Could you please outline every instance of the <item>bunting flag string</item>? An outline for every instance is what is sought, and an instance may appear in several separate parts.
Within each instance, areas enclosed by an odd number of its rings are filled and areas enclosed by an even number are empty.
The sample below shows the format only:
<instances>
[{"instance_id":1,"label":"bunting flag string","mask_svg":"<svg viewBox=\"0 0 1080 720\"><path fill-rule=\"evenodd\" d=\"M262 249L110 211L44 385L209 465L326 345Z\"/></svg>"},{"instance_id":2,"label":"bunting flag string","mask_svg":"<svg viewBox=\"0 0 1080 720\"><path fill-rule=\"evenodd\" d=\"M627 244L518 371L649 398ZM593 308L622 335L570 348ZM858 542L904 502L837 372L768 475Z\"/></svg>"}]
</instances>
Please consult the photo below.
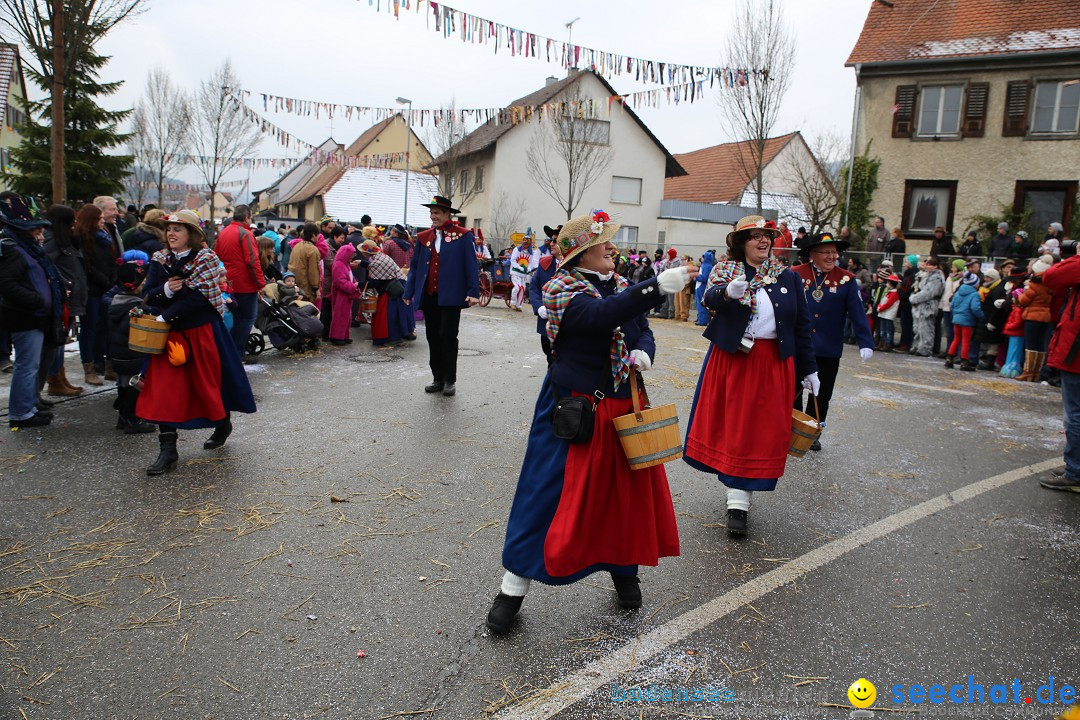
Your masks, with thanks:
<instances>
[{"instance_id":1,"label":"bunting flag string","mask_svg":"<svg viewBox=\"0 0 1080 720\"><path fill-rule=\"evenodd\" d=\"M591 99L499 108L449 108L404 110L400 108L355 105L333 102L307 100L240 89L235 89L232 93L248 100L261 101L263 112L284 113L307 117L354 120L363 115L378 123L399 114L407 118L410 125L419 127L438 126L449 120L462 124L483 124L489 122L496 124L515 124L537 118L548 119L566 111L578 116L595 119L604 103ZM708 81L699 80L647 90L611 96L606 103L609 112L615 102L632 107L658 107L664 103L673 104L697 101L718 82L727 87L746 84L748 78L745 74L734 73L707 85Z\"/></svg>"},{"instance_id":2,"label":"bunting flag string","mask_svg":"<svg viewBox=\"0 0 1080 720\"><path fill-rule=\"evenodd\" d=\"M219 165L227 163L234 164L239 168L248 169L288 169L300 164L324 166L328 165L346 168L389 168L404 162L405 153L389 153L357 157L345 156L316 149L305 156L298 158L279 157L275 158L240 158L220 157L216 158ZM213 163L214 157L182 154L168 157L185 164L198 164ZM224 187L220 182L218 188ZM209 189L202 185L203 190Z\"/></svg>"},{"instance_id":3,"label":"bunting flag string","mask_svg":"<svg viewBox=\"0 0 1080 720\"><path fill-rule=\"evenodd\" d=\"M542 59L549 63L557 63L566 69L580 67L590 68L607 78L629 76L640 82L668 85L677 85L696 81L713 82L734 74L754 75L766 75L766 70L746 68L742 69L674 63L630 56L574 44L509 26L470 14L431 0L386 0L385 11L400 19L401 9L410 10L413 6L418 14L425 8L431 9L427 16L428 26L448 39L456 35L465 44L493 44L495 54L503 49L513 57ZM384 3L376 4L369 0L368 5L381 13Z\"/></svg>"}]
</instances>

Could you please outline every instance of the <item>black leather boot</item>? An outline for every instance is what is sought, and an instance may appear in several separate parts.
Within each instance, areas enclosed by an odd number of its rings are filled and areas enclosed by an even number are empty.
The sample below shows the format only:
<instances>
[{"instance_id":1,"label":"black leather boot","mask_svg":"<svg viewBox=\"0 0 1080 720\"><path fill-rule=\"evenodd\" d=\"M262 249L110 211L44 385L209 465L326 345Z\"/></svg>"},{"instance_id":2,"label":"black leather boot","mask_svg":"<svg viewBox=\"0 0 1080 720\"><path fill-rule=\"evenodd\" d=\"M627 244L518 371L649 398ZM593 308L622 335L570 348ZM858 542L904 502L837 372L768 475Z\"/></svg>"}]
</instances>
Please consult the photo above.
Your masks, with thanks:
<instances>
[{"instance_id":1,"label":"black leather boot","mask_svg":"<svg viewBox=\"0 0 1080 720\"><path fill-rule=\"evenodd\" d=\"M520 609L524 596L511 596L500 592L495 598L485 622L486 627L494 633L500 635L506 634L509 630L513 619Z\"/></svg>"},{"instance_id":2,"label":"black leather boot","mask_svg":"<svg viewBox=\"0 0 1080 720\"><path fill-rule=\"evenodd\" d=\"M127 416L119 414L117 428L122 429L125 434L143 434L155 432L157 429L155 425L132 415Z\"/></svg>"},{"instance_id":3,"label":"black leather boot","mask_svg":"<svg viewBox=\"0 0 1080 720\"><path fill-rule=\"evenodd\" d=\"M612 580L618 597L618 602L621 608L640 608L642 604L642 597L639 584L639 579L637 575L624 575L611 573Z\"/></svg>"},{"instance_id":4,"label":"black leather boot","mask_svg":"<svg viewBox=\"0 0 1080 720\"><path fill-rule=\"evenodd\" d=\"M215 449L223 446L230 435L233 429L231 422L231 417L227 415L225 421L216 427L212 435L203 444L203 449Z\"/></svg>"},{"instance_id":5,"label":"black leather boot","mask_svg":"<svg viewBox=\"0 0 1080 720\"><path fill-rule=\"evenodd\" d=\"M742 536L747 533L748 523L748 512L744 510L732 509L727 510L727 519L726 524L730 536Z\"/></svg>"},{"instance_id":6,"label":"black leather boot","mask_svg":"<svg viewBox=\"0 0 1080 720\"><path fill-rule=\"evenodd\" d=\"M178 460L177 443L177 439L178 435L176 430L161 430L159 433L159 441L160 449L158 457L147 469L147 475L152 476L160 475L175 468Z\"/></svg>"}]
</instances>

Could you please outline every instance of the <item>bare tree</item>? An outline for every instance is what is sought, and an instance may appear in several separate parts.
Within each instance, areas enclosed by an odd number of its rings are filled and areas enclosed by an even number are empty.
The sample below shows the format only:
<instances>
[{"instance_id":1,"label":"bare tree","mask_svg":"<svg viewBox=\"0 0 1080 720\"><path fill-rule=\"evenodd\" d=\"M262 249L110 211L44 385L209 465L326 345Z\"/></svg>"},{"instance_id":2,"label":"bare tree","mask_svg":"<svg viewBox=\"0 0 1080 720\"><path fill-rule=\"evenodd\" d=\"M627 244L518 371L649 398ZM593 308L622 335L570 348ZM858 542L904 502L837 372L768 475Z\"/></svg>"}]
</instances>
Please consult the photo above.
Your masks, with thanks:
<instances>
[{"instance_id":1,"label":"bare tree","mask_svg":"<svg viewBox=\"0 0 1080 720\"><path fill-rule=\"evenodd\" d=\"M157 203L159 207L164 205L164 185L167 175L184 165L181 154L186 146L190 129L191 102L184 91L173 84L164 68L156 67L148 74L143 98L139 100L134 111L133 132L141 136L139 143L140 159L144 168L152 177L157 189Z\"/></svg>"},{"instance_id":2,"label":"bare tree","mask_svg":"<svg viewBox=\"0 0 1080 720\"><path fill-rule=\"evenodd\" d=\"M132 131L129 135L127 146L132 159L131 172L125 180L125 188L129 196L134 200L136 205L141 208L153 184L152 178L148 169L152 160L152 153L147 140L147 133L140 118L137 113L133 119Z\"/></svg>"},{"instance_id":3,"label":"bare tree","mask_svg":"<svg viewBox=\"0 0 1080 720\"><path fill-rule=\"evenodd\" d=\"M842 200L838 190L842 185L840 171L847 157L847 147L845 139L835 132L825 132L815 138L809 146L809 155L800 154L791 166L791 178L796 186L795 193L806 211L805 223L812 235L835 227L838 213Z\"/></svg>"},{"instance_id":4,"label":"bare tree","mask_svg":"<svg viewBox=\"0 0 1080 720\"><path fill-rule=\"evenodd\" d=\"M37 73L42 87L50 89L52 114L51 157L54 203L63 203L66 194L64 165L65 89L76 69L76 59L100 40L116 25L139 11L144 0L0 0L0 27L7 27L29 52L32 71Z\"/></svg>"},{"instance_id":5,"label":"bare tree","mask_svg":"<svg viewBox=\"0 0 1080 720\"><path fill-rule=\"evenodd\" d=\"M510 235L521 227L526 209L526 203L524 198L516 193L512 195L505 189L501 189L493 199L492 204L491 231L493 240L498 240L504 243L503 247L509 244Z\"/></svg>"},{"instance_id":6,"label":"bare tree","mask_svg":"<svg viewBox=\"0 0 1080 720\"><path fill-rule=\"evenodd\" d=\"M217 188L224 175L241 166L243 159L251 155L261 140L258 128L246 115L240 101L233 93L239 86L239 80L233 69L230 61L226 60L222 65L215 69L209 78L201 82L193 101L191 137L190 145L196 166L209 190L210 221L213 226Z\"/></svg>"},{"instance_id":7,"label":"bare tree","mask_svg":"<svg viewBox=\"0 0 1080 720\"><path fill-rule=\"evenodd\" d=\"M438 168L439 194L450 199L453 204L460 207L476 194L476 179L473 175L472 151L466 139L469 134L468 127L457 114L453 103L442 108L441 120L426 132L426 144L436 158L431 165Z\"/></svg>"},{"instance_id":8,"label":"bare tree","mask_svg":"<svg viewBox=\"0 0 1080 720\"><path fill-rule=\"evenodd\" d=\"M573 92L563 99L565 103L564 110L553 119L538 125L528 147L526 167L529 175L547 195L557 202L569 221L589 186L597 181L611 165L614 153L609 143L610 122L579 117L577 110L581 97L579 88L575 86Z\"/></svg>"},{"instance_id":9,"label":"bare tree","mask_svg":"<svg viewBox=\"0 0 1080 720\"><path fill-rule=\"evenodd\" d=\"M745 142L746 151L739 154L745 180L753 184L758 214L762 211L763 173L766 144L775 126L784 96L790 84L793 65L790 49L794 46L794 38L784 19L782 0L741 0L734 23L729 29L725 62L729 67L746 70L745 81L721 92L718 99L724 126L734 141Z\"/></svg>"}]
</instances>

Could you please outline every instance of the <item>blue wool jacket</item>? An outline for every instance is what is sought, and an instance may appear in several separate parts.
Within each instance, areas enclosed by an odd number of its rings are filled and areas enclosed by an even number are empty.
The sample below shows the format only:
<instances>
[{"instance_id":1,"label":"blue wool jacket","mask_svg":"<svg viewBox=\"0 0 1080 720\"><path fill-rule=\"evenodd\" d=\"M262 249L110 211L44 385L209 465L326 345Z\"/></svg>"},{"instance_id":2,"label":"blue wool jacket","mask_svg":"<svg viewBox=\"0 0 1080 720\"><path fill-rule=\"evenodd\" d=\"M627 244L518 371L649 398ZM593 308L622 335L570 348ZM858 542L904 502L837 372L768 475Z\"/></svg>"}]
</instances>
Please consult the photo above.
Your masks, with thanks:
<instances>
[{"instance_id":1,"label":"blue wool jacket","mask_svg":"<svg viewBox=\"0 0 1080 720\"><path fill-rule=\"evenodd\" d=\"M438 230L458 236L443 240L439 254L438 287L438 305L442 307L467 307L466 297L480 298L478 262L473 248L474 240L472 231L453 223L448 223ZM406 282L404 298L412 301L412 307L420 310L431 259L435 237L435 229L428 229L418 234L415 252Z\"/></svg>"},{"instance_id":2,"label":"blue wool jacket","mask_svg":"<svg viewBox=\"0 0 1080 720\"><path fill-rule=\"evenodd\" d=\"M777 326L777 337L780 359L795 357L796 378L800 379L818 370L810 334L809 319L801 281L793 271L785 270L777 277L777 282L766 287L766 292L773 303ZM751 308L725 296L725 283L706 290L702 303L714 314L703 335L721 350L735 354L751 318ZM756 271L752 266L744 265L747 280L754 278Z\"/></svg>"},{"instance_id":3,"label":"blue wool jacket","mask_svg":"<svg viewBox=\"0 0 1080 720\"><path fill-rule=\"evenodd\" d=\"M565 310L553 348L555 359L550 371L551 380L561 388L591 394L599 388L607 397L630 398L629 382L624 382L617 391L613 390L610 355L612 332L621 326L628 352L637 349L645 352L655 361L656 349L655 340L644 313L661 305L664 299L655 279L631 286L619 293L615 292L615 283L613 279L607 282L595 281L594 285L603 297L595 298L583 293L574 296Z\"/></svg>"},{"instance_id":4,"label":"blue wool jacket","mask_svg":"<svg viewBox=\"0 0 1080 720\"><path fill-rule=\"evenodd\" d=\"M950 305L953 325L973 327L984 319L979 293L973 285L962 284L952 296Z\"/></svg>"},{"instance_id":5,"label":"blue wool jacket","mask_svg":"<svg viewBox=\"0 0 1080 720\"><path fill-rule=\"evenodd\" d=\"M529 301L534 313L537 317L537 332L542 335L546 333L546 319L539 317L538 310L543 304L543 287L554 276L558 269L558 265L554 257L549 254L540 259L539 266L533 274L529 284Z\"/></svg>"},{"instance_id":6,"label":"blue wool jacket","mask_svg":"<svg viewBox=\"0 0 1080 720\"><path fill-rule=\"evenodd\" d=\"M839 358L843 355L845 318L850 319L859 347L873 349L874 341L862 302L860 290L853 274L840 268L835 268L826 275L815 268L811 262L797 267L794 271L802 281L804 293L810 324L810 332L815 353L817 357ZM823 294L820 302L812 298L814 288L820 285Z\"/></svg>"}]
</instances>

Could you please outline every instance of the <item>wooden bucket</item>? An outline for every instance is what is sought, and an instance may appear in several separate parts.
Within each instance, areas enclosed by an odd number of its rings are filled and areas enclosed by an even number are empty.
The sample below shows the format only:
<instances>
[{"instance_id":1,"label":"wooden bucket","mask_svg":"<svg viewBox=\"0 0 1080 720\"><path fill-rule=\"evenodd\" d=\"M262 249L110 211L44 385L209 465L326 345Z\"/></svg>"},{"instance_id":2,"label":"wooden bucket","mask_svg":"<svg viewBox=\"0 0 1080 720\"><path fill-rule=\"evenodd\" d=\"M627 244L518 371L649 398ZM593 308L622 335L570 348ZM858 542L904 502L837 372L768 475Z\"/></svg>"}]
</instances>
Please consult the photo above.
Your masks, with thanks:
<instances>
[{"instance_id":1,"label":"wooden bucket","mask_svg":"<svg viewBox=\"0 0 1080 720\"><path fill-rule=\"evenodd\" d=\"M812 445L820 436L822 432L822 428L818 419L818 412L817 395L812 395L815 412L814 416L792 409L792 430L788 454L801 459Z\"/></svg>"},{"instance_id":2,"label":"wooden bucket","mask_svg":"<svg viewBox=\"0 0 1080 720\"><path fill-rule=\"evenodd\" d=\"M367 284L364 285L360 300L360 312L365 313L375 313L377 309L378 299L377 293L373 290L369 291Z\"/></svg>"},{"instance_id":3,"label":"wooden bucket","mask_svg":"<svg viewBox=\"0 0 1080 720\"><path fill-rule=\"evenodd\" d=\"M683 454L682 439L678 424L677 408L673 403L655 408L650 407L647 392L643 392L645 399L645 410L640 405L636 368L631 366L629 374L634 412L613 419L620 442L629 462L631 469L638 470L680 459Z\"/></svg>"},{"instance_id":4,"label":"wooden bucket","mask_svg":"<svg viewBox=\"0 0 1080 720\"><path fill-rule=\"evenodd\" d=\"M164 352L171 324L159 321L150 316L130 317L129 340L129 349L142 353L153 354L160 354Z\"/></svg>"}]
</instances>

